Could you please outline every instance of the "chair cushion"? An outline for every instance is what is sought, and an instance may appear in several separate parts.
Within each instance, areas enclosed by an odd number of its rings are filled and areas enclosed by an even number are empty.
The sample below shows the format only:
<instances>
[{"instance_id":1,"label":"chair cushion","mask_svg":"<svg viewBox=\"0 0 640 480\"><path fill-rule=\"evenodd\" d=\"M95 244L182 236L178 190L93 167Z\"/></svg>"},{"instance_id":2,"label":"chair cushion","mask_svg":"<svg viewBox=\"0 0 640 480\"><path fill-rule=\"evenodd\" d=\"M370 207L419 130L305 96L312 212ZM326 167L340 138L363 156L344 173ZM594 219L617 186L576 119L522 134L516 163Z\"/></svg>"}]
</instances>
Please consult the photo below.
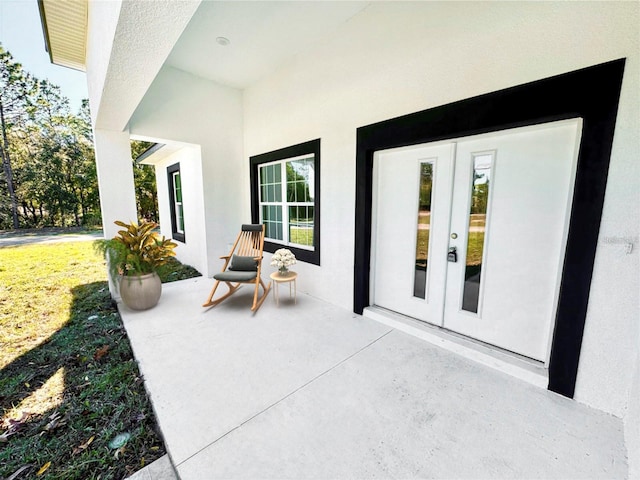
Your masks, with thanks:
<instances>
[{"instance_id":1,"label":"chair cushion","mask_svg":"<svg viewBox=\"0 0 640 480\"><path fill-rule=\"evenodd\" d=\"M231 264L228 270L248 272L252 271L257 271L257 266L258 262L253 257L249 256L243 256L233 255L232 257Z\"/></svg>"},{"instance_id":2,"label":"chair cushion","mask_svg":"<svg viewBox=\"0 0 640 480\"><path fill-rule=\"evenodd\" d=\"M246 231L261 232L263 228L263 224L243 224L241 228L243 230L241 231Z\"/></svg>"},{"instance_id":3,"label":"chair cushion","mask_svg":"<svg viewBox=\"0 0 640 480\"><path fill-rule=\"evenodd\" d=\"M246 282L251 281L256 279L257 273L256 271L227 271L213 275L214 279L227 282Z\"/></svg>"}]
</instances>

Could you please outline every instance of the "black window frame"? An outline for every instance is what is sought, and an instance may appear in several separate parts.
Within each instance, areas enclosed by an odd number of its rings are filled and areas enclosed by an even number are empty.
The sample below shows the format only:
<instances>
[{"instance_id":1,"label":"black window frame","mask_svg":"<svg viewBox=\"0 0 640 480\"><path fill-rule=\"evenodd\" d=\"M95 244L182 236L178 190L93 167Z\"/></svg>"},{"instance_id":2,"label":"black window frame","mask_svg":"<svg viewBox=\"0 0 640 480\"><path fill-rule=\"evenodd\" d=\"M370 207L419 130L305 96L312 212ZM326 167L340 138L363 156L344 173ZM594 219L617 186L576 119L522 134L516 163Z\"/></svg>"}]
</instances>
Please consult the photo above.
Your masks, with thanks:
<instances>
[{"instance_id":1,"label":"black window frame","mask_svg":"<svg viewBox=\"0 0 640 480\"><path fill-rule=\"evenodd\" d=\"M167 167L167 177L169 194L172 238L183 243L186 243L186 226L183 232L179 232L177 222L177 213L175 207L175 200L174 189L173 174L177 172L180 174L181 182L181 188L183 188L183 184L180 169L180 162ZM183 200L183 216L184 214L184 198Z\"/></svg>"},{"instance_id":2,"label":"black window frame","mask_svg":"<svg viewBox=\"0 0 640 480\"><path fill-rule=\"evenodd\" d=\"M313 154L314 158L314 207L313 250L299 248L293 245L286 245L265 240L264 247L265 251L272 253L281 248L288 248L296 257L297 261L320 265L320 191L320 144L320 138L251 157L250 158L251 206L251 215L252 223L256 224L260 223L259 190L259 165L301 156Z\"/></svg>"}]
</instances>

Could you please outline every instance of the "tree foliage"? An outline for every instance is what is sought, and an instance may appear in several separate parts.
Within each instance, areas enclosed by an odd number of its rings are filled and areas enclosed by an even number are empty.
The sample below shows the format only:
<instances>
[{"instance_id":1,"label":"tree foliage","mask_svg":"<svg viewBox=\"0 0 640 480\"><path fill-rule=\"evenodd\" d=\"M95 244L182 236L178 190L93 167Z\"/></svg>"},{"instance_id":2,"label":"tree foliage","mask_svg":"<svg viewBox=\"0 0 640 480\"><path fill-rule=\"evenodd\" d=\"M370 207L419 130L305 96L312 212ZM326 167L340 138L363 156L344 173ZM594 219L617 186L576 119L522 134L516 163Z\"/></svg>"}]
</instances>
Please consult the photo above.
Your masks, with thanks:
<instances>
[{"instance_id":1,"label":"tree foliage","mask_svg":"<svg viewBox=\"0 0 640 480\"><path fill-rule=\"evenodd\" d=\"M146 220L150 222L159 222L159 217L155 168L152 166L139 163L136 160L139 156L154 145L152 142L138 141L131 141L131 152L133 160L134 184L135 184L138 218Z\"/></svg>"},{"instance_id":2,"label":"tree foliage","mask_svg":"<svg viewBox=\"0 0 640 480\"><path fill-rule=\"evenodd\" d=\"M68 99L62 95L60 88L46 80L39 80L26 72L0 44L0 116L2 132L0 146L3 167L0 179L0 229L49 226L73 226L100 224L99 198L92 135L88 105L86 99L77 115L71 112Z\"/></svg>"}]
</instances>

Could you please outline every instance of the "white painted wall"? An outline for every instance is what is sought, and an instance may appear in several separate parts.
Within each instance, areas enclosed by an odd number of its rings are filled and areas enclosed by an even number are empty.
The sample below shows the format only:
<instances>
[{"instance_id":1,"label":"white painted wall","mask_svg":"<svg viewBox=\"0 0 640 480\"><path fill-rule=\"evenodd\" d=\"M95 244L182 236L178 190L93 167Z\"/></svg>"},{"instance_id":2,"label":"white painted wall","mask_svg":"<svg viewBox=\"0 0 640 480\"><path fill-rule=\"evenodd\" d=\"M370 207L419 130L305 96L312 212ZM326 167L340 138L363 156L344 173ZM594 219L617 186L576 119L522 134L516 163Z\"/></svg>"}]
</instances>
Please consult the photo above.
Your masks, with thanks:
<instances>
[{"instance_id":1,"label":"white painted wall","mask_svg":"<svg viewBox=\"0 0 640 480\"><path fill-rule=\"evenodd\" d=\"M137 215L129 132L117 132L98 129L94 129L94 142L104 236L108 238L114 237L119 229L113 222L119 220L124 222L137 221Z\"/></svg>"},{"instance_id":2,"label":"white painted wall","mask_svg":"<svg viewBox=\"0 0 640 480\"><path fill-rule=\"evenodd\" d=\"M161 234L168 238L172 238L171 214L169 200L169 184L167 172L167 167L179 163L183 192L183 200L185 231L185 243L175 240L179 247L175 250L177 258L183 263L192 266L202 273L207 272L207 241L204 227L206 218L205 214L202 184L202 166L200 146L185 146L154 164L156 173Z\"/></svg>"},{"instance_id":3,"label":"white painted wall","mask_svg":"<svg viewBox=\"0 0 640 480\"><path fill-rule=\"evenodd\" d=\"M172 0L136 1L111 0L89 2L87 56L88 85L93 122L95 127L112 130L124 130L131 115L158 73L174 45L200 4L200 0L176 1Z\"/></svg>"},{"instance_id":4,"label":"white painted wall","mask_svg":"<svg viewBox=\"0 0 640 480\"><path fill-rule=\"evenodd\" d=\"M100 198L101 212L104 238L113 238L121 228L114 224L117 219L124 222L137 221L137 212L135 196L132 160L131 155L129 132L117 132L99 129L94 129L94 143ZM110 293L115 300L119 300L119 293L113 281L109 276L108 280Z\"/></svg>"},{"instance_id":5,"label":"white painted wall","mask_svg":"<svg viewBox=\"0 0 640 480\"><path fill-rule=\"evenodd\" d=\"M249 186L243 175L245 161L243 151L242 93L238 90L221 86L209 81L170 67L163 67L130 121L130 134L154 139L161 142L186 142L200 147L202 176L197 176L196 166L184 180L184 191L194 196L194 204L200 200L202 211L193 211L194 217L190 219L186 237L187 243L198 228L203 231L202 236L198 233L198 242L203 242L206 247L206 261L192 264L204 275L211 276L221 269L220 256L228 253L226 246L234 241L241 224L250 222L249 205ZM159 192L167 191L158 185ZM187 164L192 165L194 161L188 160Z\"/></svg>"},{"instance_id":6,"label":"white painted wall","mask_svg":"<svg viewBox=\"0 0 640 480\"><path fill-rule=\"evenodd\" d=\"M88 92L91 110L92 123L95 125L103 92L117 24L123 0L113 0L111 1L91 2L88 9L86 55L86 69Z\"/></svg>"},{"instance_id":7,"label":"white painted wall","mask_svg":"<svg viewBox=\"0 0 640 480\"><path fill-rule=\"evenodd\" d=\"M590 302L576 393L577 400L619 416L626 415L634 363L637 359L639 270L639 204L638 119L640 115L640 42L638 37L639 11L638 3L583 2L447 2L374 2L318 48L299 57L244 93L245 158L312 139L321 137L322 241L322 267L298 264L300 289L346 308L352 308L356 129L360 126L623 57L628 57L615 138ZM619 246L604 244L604 238L630 236L636 244L632 254L626 255ZM246 160L243 165L244 184L249 185L249 169Z\"/></svg>"}]
</instances>

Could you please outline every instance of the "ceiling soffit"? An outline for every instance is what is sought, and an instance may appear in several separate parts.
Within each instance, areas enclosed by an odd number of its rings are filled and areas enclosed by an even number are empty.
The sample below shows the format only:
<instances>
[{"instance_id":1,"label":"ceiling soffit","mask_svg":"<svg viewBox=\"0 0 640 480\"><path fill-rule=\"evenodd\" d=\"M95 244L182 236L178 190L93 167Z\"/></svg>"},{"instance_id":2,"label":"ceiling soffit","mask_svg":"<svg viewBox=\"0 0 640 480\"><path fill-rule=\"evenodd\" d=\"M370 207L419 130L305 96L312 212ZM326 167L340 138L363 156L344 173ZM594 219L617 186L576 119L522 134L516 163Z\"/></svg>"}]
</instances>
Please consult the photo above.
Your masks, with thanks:
<instances>
[{"instance_id":1,"label":"ceiling soffit","mask_svg":"<svg viewBox=\"0 0 640 480\"><path fill-rule=\"evenodd\" d=\"M316 1L310 2L275 2L245 1L235 2L203 1L167 59L166 65L179 69L233 88L244 89L268 75L296 55L321 42L333 33L343 24L366 7L370 2L357 1L335 2ZM228 45L222 45L216 40L220 37L230 40Z\"/></svg>"},{"instance_id":2,"label":"ceiling soffit","mask_svg":"<svg viewBox=\"0 0 640 480\"><path fill-rule=\"evenodd\" d=\"M87 0L39 0L39 6L46 44L46 48L49 53L51 62L57 65L68 67L78 70L85 71L87 20L87 13L88 7Z\"/></svg>"}]
</instances>

